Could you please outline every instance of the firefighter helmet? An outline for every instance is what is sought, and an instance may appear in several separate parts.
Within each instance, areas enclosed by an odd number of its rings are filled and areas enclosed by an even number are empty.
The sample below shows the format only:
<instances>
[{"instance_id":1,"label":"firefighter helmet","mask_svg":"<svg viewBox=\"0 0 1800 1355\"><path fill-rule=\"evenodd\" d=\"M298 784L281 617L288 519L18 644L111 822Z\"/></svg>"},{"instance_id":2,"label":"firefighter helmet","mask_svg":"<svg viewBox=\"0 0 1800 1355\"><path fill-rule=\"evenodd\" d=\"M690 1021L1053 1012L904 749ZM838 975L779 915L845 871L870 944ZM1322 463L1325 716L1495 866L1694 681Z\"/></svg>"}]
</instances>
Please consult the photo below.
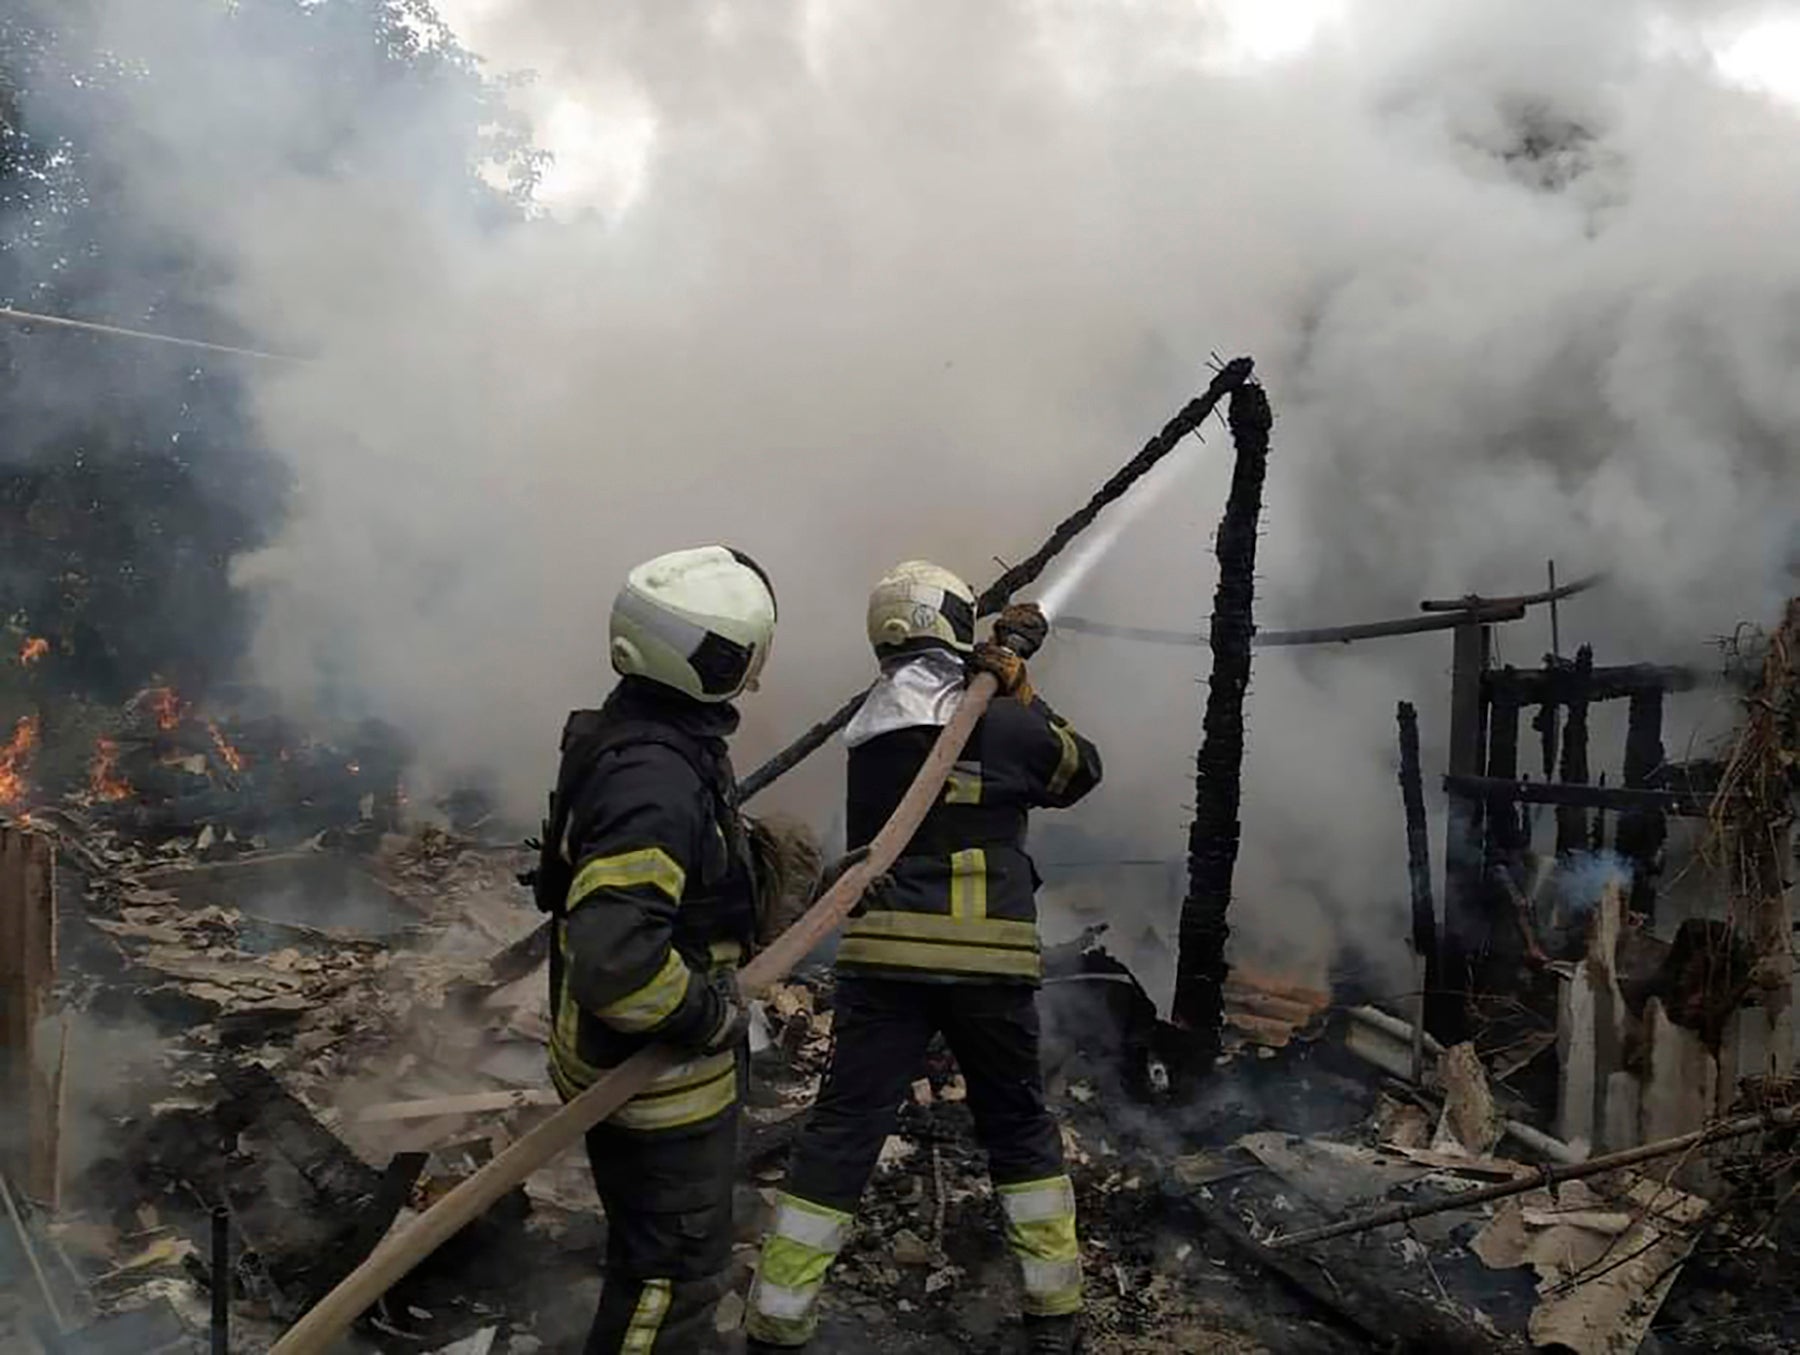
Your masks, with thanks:
<instances>
[{"instance_id":1,"label":"firefighter helmet","mask_svg":"<svg viewBox=\"0 0 1800 1355\"><path fill-rule=\"evenodd\" d=\"M965 654L974 648L976 594L961 578L941 567L925 561L909 561L896 566L877 584L870 596L867 614L867 634L878 655L885 656L917 648L946 647Z\"/></svg>"},{"instance_id":2,"label":"firefighter helmet","mask_svg":"<svg viewBox=\"0 0 1800 1355\"><path fill-rule=\"evenodd\" d=\"M725 702L754 687L772 644L777 611L773 588L765 571L744 553L724 546L710 545L663 554L632 569L613 603L610 619L610 658L619 674L643 677L707 703Z\"/></svg>"}]
</instances>

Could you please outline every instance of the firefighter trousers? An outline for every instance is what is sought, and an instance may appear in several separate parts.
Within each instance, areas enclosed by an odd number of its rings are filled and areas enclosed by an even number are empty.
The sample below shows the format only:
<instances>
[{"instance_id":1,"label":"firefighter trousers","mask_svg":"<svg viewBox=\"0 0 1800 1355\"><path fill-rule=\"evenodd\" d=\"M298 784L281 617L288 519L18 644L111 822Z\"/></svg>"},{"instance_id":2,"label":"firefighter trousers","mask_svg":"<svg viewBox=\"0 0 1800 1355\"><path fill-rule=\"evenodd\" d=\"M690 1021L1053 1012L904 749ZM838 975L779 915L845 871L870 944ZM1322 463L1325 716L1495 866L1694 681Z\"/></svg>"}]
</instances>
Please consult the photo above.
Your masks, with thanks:
<instances>
[{"instance_id":1,"label":"firefighter trousers","mask_svg":"<svg viewBox=\"0 0 1800 1355\"><path fill-rule=\"evenodd\" d=\"M713 1312L727 1285L732 1237L732 1198L739 1112L735 1104L701 1131L669 1137L632 1133L601 1124L587 1134L587 1149L606 1218L606 1273L598 1309L585 1347L586 1355L690 1355L713 1348Z\"/></svg>"},{"instance_id":2,"label":"firefighter trousers","mask_svg":"<svg viewBox=\"0 0 1800 1355\"><path fill-rule=\"evenodd\" d=\"M798 1347L814 1334L822 1279L846 1241L856 1205L934 1034L943 1033L967 1083L968 1101L1003 1211L1008 1243L1022 1265L1025 1311L1043 1316L1073 1313L1081 1306L1073 1188L1064 1170L1059 1128L1046 1107L1039 1056L1039 1027L1034 988L1013 984L934 983L844 976L839 980L833 1018L835 1049L821 1092L798 1144L787 1191L779 1197L773 1229L764 1243L745 1323L749 1336L768 1345Z\"/></svg>"}]
</instances>

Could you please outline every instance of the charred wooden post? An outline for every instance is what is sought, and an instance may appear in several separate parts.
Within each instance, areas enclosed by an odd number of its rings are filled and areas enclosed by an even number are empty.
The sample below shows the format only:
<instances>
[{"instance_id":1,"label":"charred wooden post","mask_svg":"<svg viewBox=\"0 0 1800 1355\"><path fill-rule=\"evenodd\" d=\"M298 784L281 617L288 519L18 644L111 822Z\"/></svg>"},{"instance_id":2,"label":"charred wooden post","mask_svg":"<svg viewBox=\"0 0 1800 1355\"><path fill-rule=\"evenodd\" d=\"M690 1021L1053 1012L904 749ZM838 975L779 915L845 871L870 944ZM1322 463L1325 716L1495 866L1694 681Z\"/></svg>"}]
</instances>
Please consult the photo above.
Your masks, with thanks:
<instances>
[{"instance_id":1,"label":"charred wooden post","mask_svg":"<svg viewBox=\"0 0 1800 1355\"><path fill-rule=\"evenodd\" d=\"M1231 884L1238 849L1245 696L1249 680L1252 636L1255 554L1272 416L1265 391L1251 383L1233 391L1228 415L1237 456L1227 504L1216 542L1219 571L1211 623L1213 665L1204 718L1204 736L1196 761L1195 817L1190 829L1188 853L1189 884L1182 910L1173 1013L1176 1021L1197 1035L1202 1047L1194 1052L1209 1062L1220 1046Z\"/></svg>"},{"instance_id":2,"label":"charred wooden post","mask_svg":"<svg viewBox=\"0 0 1800 1355\"><path fill-rule=\"evenodd\" d=\"M1593 666L1591 645L1582 645L1569 669L1556 675L1568 680L1560 782L1566 785L1587 785L1590 777L1588 758L1588 714ZM1561 859L1584 852L1590 846L1586 810L1577 806L1563 806L1557 812L1556 855Z\"/></svg>"},{"instance_id":3,"label":"charred wooden post","mask_svg":"<svg viewBox=\"0 0 1800 1355\"><path fill-rule=\"evenodd\" d=\"M56 1208L60 1192L60 1068L53 1073L44 1066L39 1026L49 1014L57 968L54 846L46 836L13 827L0 828L0 1152L5 1170L31 1196Z\"/></svg>"},{"instance_id":4,"label":"charred wooden post","mask_svg":"<svg viewBox=\"0 0 1800 1355\"><path fill-rule=\"evenodd\" d=\"M1662 852L1668 831L1665 816L1652 808L1627 813L1619 820L1615 836L1618 853L1632 865L1631 912L1648 925L1654 918L1657 882L1661 872ZM1661 690L1634 693L1630 699L1624 765L1624 784L1627 789L1648 787L1663 765L1666 756L1662 740L1664 700Z\"/></svg>"},{"instance_id":5,"label":"charred wooden post","mask_svg":"<svg viewBox=\"0 0 1800 1355\"><path fill-rule=\"evenodd\" d=\"M1451 791L1446 838L1445 916L1443 938L1443 983L1457 997L1444 1005L1445 1043L1457 1043L1468 1037L1466 1004L1461 999L1471 985L1470 959L1485 946L1489 924L1481 905L1483 886L1481 828L1484 810L1482 799ZM1451 776L1478 776L1483 764L1485 705L1482 678L1489 661L1492 635L1487 625L1465 624L1454 631L1449 763Z\"/></svg>"},{"instance_id":6,"label":"charred wooden post","mask_svg":"<svg viewBox=\"0 0 1800 1355\"><path fill-rule=\"evenodd\" d=\"M230 1251L230 1213L228 1207L221 1205L214 1208L211 1218L211 1355L229 1355L229 1320L232 1274Z\"/></svg>"},{"instance_id":7,"label":"charred wooden post","mask_svg":"<svg viewBox=\"0 0 1800 1355\"><path fill-rule=\"evenodd\" d=\"M1424 1024L1435 1036L1442 1023L1439 942L1430 864L1428 827L1423 795L1416 708L1411 703L1402 701L1396 710L1399 733L1399 778L1405 817L1411 899L1413 948L1422 971L1421 1006Z\"/></svg>"},{"instance_id":8,"label":"charred wooden post","mask_svg":"<svg viewBox=\"0 0 1800 1355\"><path fill-rule=\"evenodd\" d=\"M1529 842L1526 814L1521 801L1486 801L1486 839L1483 858L1486 887L1483 912L1492 919L1502 910L1512 910L1524 875L1524 858ZM1504 692L1491 698L1488 715L1487 777L1494 779L1516 780L1518 776L1518 747L1521 718L1521 706ZM1517 929L1499 926L1490 928L1490 946L1509 952L1505 958L1514 959L1522 950Z\"/></svg>"}]
</instances>

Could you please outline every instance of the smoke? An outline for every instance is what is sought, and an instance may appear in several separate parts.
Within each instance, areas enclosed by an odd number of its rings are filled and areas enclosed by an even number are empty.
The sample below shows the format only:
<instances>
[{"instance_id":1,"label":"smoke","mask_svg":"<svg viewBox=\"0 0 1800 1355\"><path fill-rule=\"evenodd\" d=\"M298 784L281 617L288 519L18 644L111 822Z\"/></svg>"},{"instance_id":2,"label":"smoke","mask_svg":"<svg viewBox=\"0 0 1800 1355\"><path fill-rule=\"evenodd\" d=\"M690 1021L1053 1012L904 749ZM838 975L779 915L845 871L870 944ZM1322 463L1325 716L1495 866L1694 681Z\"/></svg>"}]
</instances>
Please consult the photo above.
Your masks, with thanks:
<instances>
[{"instance_id":1,"label":"smoke","mask_svg":"<svg viewBox=\"0 0 1800 1355\"><path fill-rule=\"evenodd\" d=\"M1774 610L1799 526L1790 487L1800 429L1800 179L1793 108L1726 80L1711 53L1758 5L1346 2L1313 43L1272 61L1206 4L947 3L462 0L445 8L499 68L537 67L518 105L556 136L597 126L601 144L548 169L558 211L510 222L477 205L468 159L484 123L422 80L395 98L328 42L271 44L209 0L85 0L83 8L121 58L166 72L106 135L124 145L119 182L147 239L176 239L218 262L219 308L265 346L317 355L309 365L246 372L258 428L294 475L293 510L275 543L238 560L237 579L261 607L254 668L298 705L388 717L415 737L434 775L490 774L520 814L539 808L562 712L604 691L606 602L626 567L649 553L718 538L749 549L777 580L783 629L738 747L747 766L868 678L860 623L865 585L896 559L931 557L979 579L994 555L1017 559L1204 383L1208 351L1255 354L1277 414L1260 560L1262 624L1300 627L1400 614L1424 597L1533 588L1551 556L1568 575L1611 566L1611 586L1564 609L1563 634L1593 641L1603 661L1696 659L1705 638ZM1442 765L1448 641L1427 637L1350 650L1256 656L1236 925L1248 938L1335 935L1397 955L1405 931L1403 835L1391 767L1395 699L1420 702L1429 765ZM1171 852L1184 831L1203 654L1061 636L1034 665L1040 688L1107 753L1108 783L1079 813L1085 826L1141 855ZM1230 455L1216 434L1177 494L1151 505L1084 586L1082 611L1122 623L1194 628L1206 614ZM822 820L840 792L841 757L828 751L770 798ZM1537 619L1501 632L1505 659L1533 663L1546 644ZM304 6L321 30L368 0Z\"/></svg>"}]
</instances>

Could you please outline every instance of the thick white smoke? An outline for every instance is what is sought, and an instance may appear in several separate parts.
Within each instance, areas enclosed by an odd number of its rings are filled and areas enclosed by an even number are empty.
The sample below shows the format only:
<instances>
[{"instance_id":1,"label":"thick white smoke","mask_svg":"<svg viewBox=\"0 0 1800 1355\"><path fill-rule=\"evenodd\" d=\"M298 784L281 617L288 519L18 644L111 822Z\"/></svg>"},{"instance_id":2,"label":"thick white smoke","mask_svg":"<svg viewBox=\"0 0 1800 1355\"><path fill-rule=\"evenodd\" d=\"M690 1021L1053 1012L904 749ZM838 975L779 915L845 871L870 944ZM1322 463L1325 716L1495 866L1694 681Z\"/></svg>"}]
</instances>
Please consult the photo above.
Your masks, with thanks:
<instances>
[{"instance_id":1,"label":"thick white smoke","mask_svg":"<svg viewBox=\"0 0 1800 1355\"><path fill-rule=\"evenodd\" d=\"M316 71L240 59L207 0L111 0L100 9L121 51L186 69L181 96L145 105L131 134L161 148L134 185L147 228L198 241L230 261L230 308L267 344L318 353L316 364L256 375L262 429L298 476L298 508L277 546L240 564L266 608L257 668L298 702L347 694L416 734L432 772L491 771L517 811L538 807L562 711L603 691L605 604L627 565L660 549L722 538L761 557L781 591L782 634L738 751L748 766L867 678L860 623L865 586L895 559L931 556L979 581L1035 544L1205 381L1208 350L1255 355L1277 414L1261 556L1263 625L1313 625L1401 614L1422 597L1530 589L1554 555L1568 574L1611 566L1611 589L1565 608L1565 640L1593 639L1601 659L1701 660L1707 637L1774 612L1795 540L1794 470L1800 438L1800 174L1794 110L1724 78L1707 39L1760 7L1619 1L1347 2L1313 47L1270 63L1225 62L1235 34L1203 3L622 0L464 0L450 9L473 45L542 70L526 105L563 128L603 120L605 150L563 185L557 215L497 230L461 215L429 125L300 159L282 152L308 126ZM1394 701L1420 703L1431 768L1446 725L1448 640L1429 637L1337 652L1257 656L1238 923L1248 940L1340 937L1397 954L1406 879L1392 762ZM1036 665L1048 697L1104 746L1110 778L1078 821L1141 855L1181 851L1206 655L1065 636ZM1156 505L1087 581L1071 609L1120 622L1199 629L1209 608L1230 441L1216 428L1179 493ZM831 751L771 798L828 817L842 760ZM1531 664L1548 645L1539 619L1502 632L1506 658Z\"/></svg>"}]
</instances>

